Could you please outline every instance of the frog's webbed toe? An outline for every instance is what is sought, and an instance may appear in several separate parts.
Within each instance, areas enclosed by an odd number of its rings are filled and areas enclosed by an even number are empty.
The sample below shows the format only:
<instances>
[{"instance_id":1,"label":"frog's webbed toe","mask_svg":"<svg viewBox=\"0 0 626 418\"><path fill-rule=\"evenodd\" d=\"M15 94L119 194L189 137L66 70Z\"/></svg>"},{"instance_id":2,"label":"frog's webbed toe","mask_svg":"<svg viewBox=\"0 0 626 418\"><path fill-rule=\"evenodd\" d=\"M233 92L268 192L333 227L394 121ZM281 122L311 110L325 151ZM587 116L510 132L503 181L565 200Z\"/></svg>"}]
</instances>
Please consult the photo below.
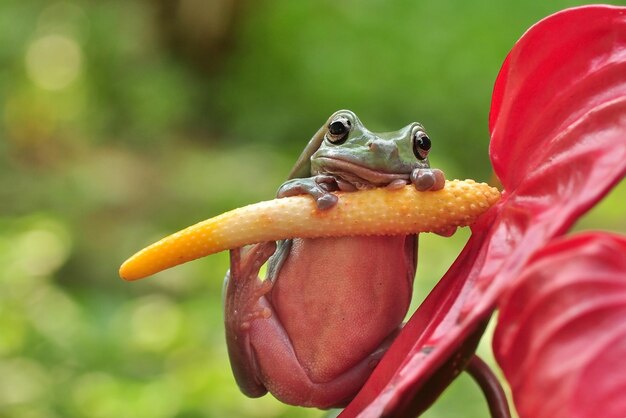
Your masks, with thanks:
<instances>
[{"instance_id":1,"label":"frog's webbed toe","mask_svg":"<svg viewBox=\"0 0 626 418\"><path fill-rule=\"evenodd\" d=\"M440 169L420 168L415 170L410 174L411 182L418 191L434 191L442 189L445 184L445 175Z\"/></svg>"},{"instance_id":2,"label":"frog's webbed toe","mask_svg":"<svg viewBox=\"0 0 626 418\"><path fill-rule=\"evenodd\" d=\"M338 200L337 196L334 195L329 193L327 193L322 196L316 199L316 202L318 209L322 210L326 210L331 208L336 204Z\"/></svg>"},{"instance_id":3,"label":"frog's webbed toe","mask_svg":"<svg viewBox=\"0 0 626 418\"><path fill-rule=\"evenodd\" d=\"M227 315L227 326L244 330L249 328L251 321L261 318L266 318L271 314L268 310L257 303L260 299L271 290L272 283L268 281L262 281L257 277L261 267L274 252L276 248L276 243L272 241L254 245L244 249L236 248L230 251L231 267L226 277L225 284L224 302Z\"/></svg>"},{"instance_id":4,"label":"frog's webbed toe","mask_svg":"<svg viewBox=\"0 0 626 418\"><path fill-rule=\"evenodd\" d=\"M328 210L338 202L338 197L329 192L339 190L336 181L330 176L317 176L308 178L298 178L287 181L280 187L277 193L278 198L306 194L312 196L316 201L317 207L321 210Z\"/></svg>"}]
</instances>

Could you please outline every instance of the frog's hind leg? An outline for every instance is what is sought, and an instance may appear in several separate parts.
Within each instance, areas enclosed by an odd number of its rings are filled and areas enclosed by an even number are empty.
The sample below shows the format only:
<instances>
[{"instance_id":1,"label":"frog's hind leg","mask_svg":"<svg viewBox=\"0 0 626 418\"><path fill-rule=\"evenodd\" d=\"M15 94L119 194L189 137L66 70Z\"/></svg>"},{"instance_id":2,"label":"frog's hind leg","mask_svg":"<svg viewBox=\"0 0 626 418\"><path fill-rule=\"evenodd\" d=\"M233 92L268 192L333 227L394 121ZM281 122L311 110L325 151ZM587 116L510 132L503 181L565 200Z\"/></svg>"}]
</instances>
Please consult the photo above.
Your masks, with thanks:
<instances>
[{"instance_id":1,"label":"frog's hind leg","mask_svg":"<svg viewBox=\"0 0 626 418\"><path fill-rule=\"evenodd\" d=\"M285 403L294 405L327 409L333 407L345 407L356 394L389 347L395 336L395 332L382 342L380 346L369 355L350 367L344 372L328 380L322 381L316 381L310 378L308 367L302 365L289 338L275 314L266 320L255 323L250 331L251 344L255 355L258 369L264 380L266 386L273 396ZM269 303L264 298L262 303Z\"/></svg>"},{"instance_id":2,"label":"frog's hind leg","mask_svg":"<svg viewBox=\"0 0 626 418\"><path fill-rule=\"evenodd\" d=\"M268 318L271 314L271 310L261 301L271 289L272 284L270 280L261 281L258 276L260 268L274 252L277 244L273 242L264 242L244 249L237 248L230 251L231 267L225 278L223 292L224 314L226 337L231 366L236 380L242 392L251 397L263 396L268 390L256 379L258 375L250 343L249 330L253 321L262 318Z\"/></svg>"}]
</instances>

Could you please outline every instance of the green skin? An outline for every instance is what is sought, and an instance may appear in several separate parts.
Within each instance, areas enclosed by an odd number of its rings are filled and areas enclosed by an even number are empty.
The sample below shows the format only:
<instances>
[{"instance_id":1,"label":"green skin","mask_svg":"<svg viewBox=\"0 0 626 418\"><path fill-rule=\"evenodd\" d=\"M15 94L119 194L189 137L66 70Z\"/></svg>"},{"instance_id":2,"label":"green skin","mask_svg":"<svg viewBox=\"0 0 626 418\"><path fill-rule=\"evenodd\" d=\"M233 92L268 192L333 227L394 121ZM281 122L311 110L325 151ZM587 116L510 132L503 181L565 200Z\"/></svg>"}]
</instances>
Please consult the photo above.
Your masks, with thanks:
<instances>
[{"instance_id":1,"label":"green skin","mask_svg":"<svg viewBox=\"0 0 626 418\"><path fill-rule=\"evenodd\" d=\"M288 181L281 186L278 192L278 197L282 197L305 193L311 195L315 198L320 209L328 209L336 203L336 197L328 192L337 190L350 191L379 187L398 188L411 183L420 191L443 189L445 182L444 174L439 169L430 169L427 157L418 158L413 149L413 134L425 133L423 126L418 123L413 123L398 131L386 133L373 133L367 129L352 111L342 110L333 114L328 121L315 135L308 144L293 168ZM351 129L345 140L338 145L331 142L328 126L337 119L350 121Z\"/></svg>"},{"instance_id":2,"label":"green skin","mask_svg":"<svg viewBox=\"0 0 626 418\"><path fill-rule=\"evenodd\" d=\"M285 403L324 408L345 405L362 385L395 336L409 307L416 266L416 236L383 236L300 239L263 243L248 248L231 250L231 268L226 277L224 291L226 340L234 376L242 392L251 397L261 396L268 391ZM313 137L294 166L288 180L279 188L278 197L307 194L315 198L319 210L331 210L338 200L333 191L353 191L378 187L399 188L411 183L420 191L441 189L446 181L440 170L430 168L427 158L430 141L422 142L426 134L421 124L413 123L398 131L382 134L373 133L366 129L354 113L342 110L333 114ZM259 269L268 260L267 278L262 282L258 277Z\"/></svg>"}]
</instances>

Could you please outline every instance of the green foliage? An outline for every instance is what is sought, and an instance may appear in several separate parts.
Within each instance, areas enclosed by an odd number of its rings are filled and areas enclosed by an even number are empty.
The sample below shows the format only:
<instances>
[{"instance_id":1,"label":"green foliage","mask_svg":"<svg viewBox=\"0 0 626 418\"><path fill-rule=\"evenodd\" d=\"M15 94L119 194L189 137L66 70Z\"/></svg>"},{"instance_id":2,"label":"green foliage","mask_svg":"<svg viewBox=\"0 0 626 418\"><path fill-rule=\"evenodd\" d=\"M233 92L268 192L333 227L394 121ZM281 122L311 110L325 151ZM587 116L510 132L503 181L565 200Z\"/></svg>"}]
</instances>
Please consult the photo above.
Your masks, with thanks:
<instances>
[{"instance_id":1,"label":"green foliage","mask_svg":"<svg viewBox=\"0 0 626 418\"><path fill-rule=\"evenodd\" d=\"M229 260L225 252L134 284L117 279L118 265L136 250L173 231L234 207L272 197L302 147L328 115L339 108L351 108L374 130L394 130L416 119L424 123L434 143L432 163L452 177L489 178L487 118L492 83L508 49L530 24L549 13L579 2L401 1L246 2L229 9L230 1L50 1L2 0L0 10L0 264L0 417L123 417L322 416L320 411L287 407L268 397L252 401L239 394L227 364L221 313L221 282ZM194 50L174 28L191 33L206 26L175 25L180 16L163 12L166 3L222 10L224 26L208 49ZM462 246L462 236L451 240L435 237L422 238L417 296L422 299ZM626 195L622 186L581 225L626 230L619 206ZM485 408L476 388L463 380L452 388L468 416L485 416ZM450 416L459 411L457 398L445 397L427 416Z\"/></svg>"}]
</instances>

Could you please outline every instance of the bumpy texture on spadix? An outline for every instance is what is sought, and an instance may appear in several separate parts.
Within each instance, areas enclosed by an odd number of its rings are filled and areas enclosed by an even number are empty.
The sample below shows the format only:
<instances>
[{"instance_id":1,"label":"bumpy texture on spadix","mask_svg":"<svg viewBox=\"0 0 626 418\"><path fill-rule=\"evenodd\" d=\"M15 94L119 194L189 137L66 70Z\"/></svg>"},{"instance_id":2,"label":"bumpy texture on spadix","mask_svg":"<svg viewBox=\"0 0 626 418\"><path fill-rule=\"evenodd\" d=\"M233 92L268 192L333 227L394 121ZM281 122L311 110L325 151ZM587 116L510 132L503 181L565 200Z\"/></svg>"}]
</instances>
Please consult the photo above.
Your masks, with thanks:
<instances>
[{"instance_id":1,"label":"bumpy texture on spadix","mask_svg":"<svg viewBox=\"0 0 626 418\"><path fill-rule=\"evenodd\" d=\"M442 190L431 192L419 192L411 184L399 190L390 190L382 188L346 193L337 192L339 199L335 207L324 211L318 209L310 196L294 196L256 203L227 212L194 225L167 237L140 251L125 262L120 269L120 276L126 280L137 280L182 263L221 251L254 243L299 237L306 238L365 235L395 235L428 232L446 233L458 227L470 225L480 215L499 199L500 194L496 188L470 180L448 180Z\"/></svg>"}]
</instances>

